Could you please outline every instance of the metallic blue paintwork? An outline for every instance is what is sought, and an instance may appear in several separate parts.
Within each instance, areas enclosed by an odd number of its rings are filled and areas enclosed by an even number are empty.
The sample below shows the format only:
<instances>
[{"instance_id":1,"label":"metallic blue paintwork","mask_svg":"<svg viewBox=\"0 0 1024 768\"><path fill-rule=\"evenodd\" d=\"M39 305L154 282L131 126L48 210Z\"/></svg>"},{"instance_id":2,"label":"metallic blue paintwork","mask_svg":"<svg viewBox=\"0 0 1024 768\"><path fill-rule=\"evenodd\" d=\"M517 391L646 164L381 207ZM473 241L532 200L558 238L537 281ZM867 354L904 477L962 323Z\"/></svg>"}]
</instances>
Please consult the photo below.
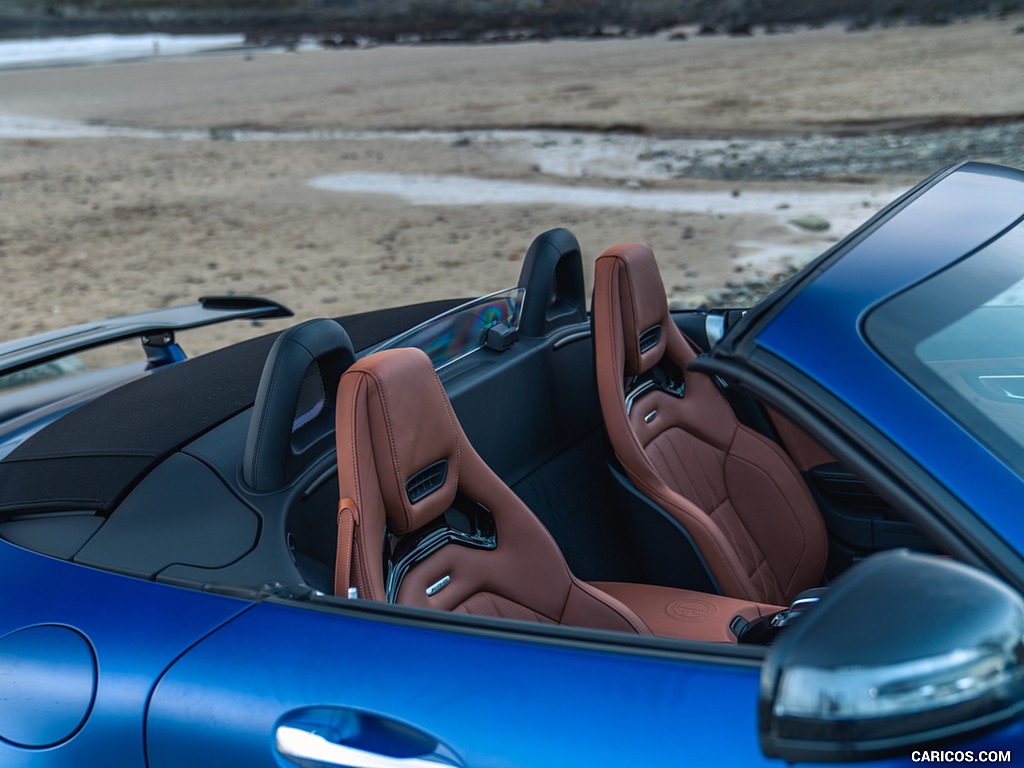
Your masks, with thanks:
<instances>
[{"instance_id":1,"label":"metallic blue paintwork","mask_svg":"<svg viewBox=\"0 0 1024 768\"><path fill-rule=\"evenodd\" d=\"M9 589L0 600L0 631L59 618L88 637L96 652L99 682L92 712L84 727L67 742L53 749L20 749L0 741L0 764L7 766L133 766L155 768L245 765L249 768L291 765L275 756L273 729L295 711L312 706L348 708L406 723L449 744L468 766L783 765L763 758L757 743L756 707L759 671L723 662L647 657L622 648L580 649L411 626L388 621L348 617L279 605L259 605L111 574L56 560L0 542L0 576L6 584L61 583L63 588L26 597ZM1024 726L1019 724L961 746L976 749L1020 749L1024 743ZM909 757L871 763L878 767L910 764Z\"/></svg>"},{"instance_id":2,"label":"metallic blue paintwork","mask_svg":"<svg viewBox=\"0 0 1024 768\"><path fill-rule=\"evenodd\" d=\"M354 711L401 722L447 744L467 766L486 768L587 766L593 768L632 766L783 766L782 761L766 759L759 748L756 709L760 670L711 659L703 662L647 656L613 645L600 649L578 649L519 639L481 637L456 631L341 616L264 603L241 615L184 656L163 679L152 697L148 725L150 768L217 768L229 764L258 768L284 768L293 764L274 757L273 729L312 706ZM1024 723L957 746L964 750L1024 749ZM870 763L875 768L913 765L908 755Z\"/></svg>"},{"instance_id":3,"label":"metallic blue paintwork","mask_svg":"<svg viewBox=\"0 0 1024 768\"><path fill-rule=\"evenodd\" d=\"M55 746L73 737L89 716L95 696L97 681L96 658L91 645L85 637L73 629L61 625L43 624L20 629L0 638L0 732L0 738L18 746L39 748Z\"/></svg>"},{"instance_id":4,"label":"metallic blue paintwork","mask_svg":"<svg viewBox=\"0 0 1024 768\"><path fill-rule=\"evenodd\" d=\"M757 344L818 382L882 432L948 488L1016 550L1024 554L1024 517L1019 512L1019 502L1024 496L1024 482L890 366L864 339L861 326L866 313L880 302L978 248L1024 217L1024 173L1010 169L971 163L944 178L855 245L835 263L805 287L758 335Z\"/></svg>"},{"instance_id":5,"label":"metallic blue paintwork","mask_svg":"<svg viewBox=\"0 0 1024 768\"><path fill-rule=\"evenodd\" d=\"M153 697L148 726L151 768L245 765L249 768L277 766L272 743L274 727L296 711L312 706L347 708L397 719L447 743L468 766L586 766L758 764L762 760L757 742L756 706L759 672L756 668L649 658L622 652L581 650L375 621L265 604L238 618L185 656L160 683Z\"/></svg>"},{"instance_id":6,"label":"metallic blue paintwork","mask_svg":"<svg viewBox=\"0 0 1024 768\"><path fill-rule=\"evenodd\" d=\"M70 740L50 749L22 749L0 739L0 766L72 766L79 768L122 766L144 766L144 717L150 690L167 667L192 644L249 605L243 601L163 585L91 569L27 551L0 540L0 583L6 585L0 594L0 636L34 625L57 623L74 628L93 645L99 672L95 698L88 720Z\"/></svg>"}]
</instances>

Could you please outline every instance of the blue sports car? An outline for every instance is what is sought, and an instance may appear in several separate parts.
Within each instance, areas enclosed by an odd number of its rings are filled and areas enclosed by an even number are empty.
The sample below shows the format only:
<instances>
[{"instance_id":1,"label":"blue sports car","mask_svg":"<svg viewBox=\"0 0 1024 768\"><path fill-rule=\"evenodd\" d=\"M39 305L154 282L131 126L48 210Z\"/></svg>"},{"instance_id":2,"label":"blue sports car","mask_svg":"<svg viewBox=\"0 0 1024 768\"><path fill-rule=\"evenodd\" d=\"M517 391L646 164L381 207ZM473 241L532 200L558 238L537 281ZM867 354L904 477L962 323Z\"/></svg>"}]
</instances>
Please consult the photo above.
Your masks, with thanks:
<instances>
[{"instance_id":1,"label":"blue sports car","mask_svg":"<svg viewBox=\"0 0 1024 768\"><path fill-rule=\"evenodd\" d=\"M188 360L177 343L179 331L225 320L288 317L288 309L261 299L211 296L194 305L137 314L0 344L0 681L0 766L376 766L671 766L1024 761L1024 171L968 162L922 182L754 308L670 311L654 254L641 242L611 246L597 260L589 303L578 241L565 229L541 234L527 252L519 285L481 298L429 303L308 322ZM141 338L144 361L79 371L72 363L87 349Z\"/></svg>"}]
</instances>

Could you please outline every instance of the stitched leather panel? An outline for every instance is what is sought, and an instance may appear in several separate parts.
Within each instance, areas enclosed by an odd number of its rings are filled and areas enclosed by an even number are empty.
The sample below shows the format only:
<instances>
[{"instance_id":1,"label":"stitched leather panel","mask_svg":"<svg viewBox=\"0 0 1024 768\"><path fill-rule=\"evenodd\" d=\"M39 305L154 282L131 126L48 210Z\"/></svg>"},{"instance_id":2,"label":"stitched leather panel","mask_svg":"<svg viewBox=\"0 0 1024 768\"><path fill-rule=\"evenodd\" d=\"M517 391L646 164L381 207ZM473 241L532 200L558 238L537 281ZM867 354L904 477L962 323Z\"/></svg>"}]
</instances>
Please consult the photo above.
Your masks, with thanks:
<instances>
[{"instance_id":1,"label":"stitched leather panel","mask_svg":"<svg viewBox=\"0 0 1024 768\"><path fill-rule=\"evenodd\" d=\"M757 433L743 427L738 430L725 467L725 477L730 499L751 538L757 542L771 567L772 578L787 602L804 589L817 584L824 566L827 550L827 533L822 519L806 486L781 448Z\"/></svg>"},{"instance_id":2,"label":"stitched leather panel","mask_svg":"<svg viewBox=\"0 0 1024 768\"><path fill-rule=\"evenodd\" d=\"M725 534L734 547L747 575L765 601L776 603L786 602L771 571L769 563L730 502L726 501L711 513L710 517Z\"/></svg>"},{"instance_id":3,"label":"stitched leather panel","mask_svg":"<svg viewBox=\"0 0 1024 768\"><path fill-rule=\"evenodd\" d=\"M647 625L655 635L690 640L736 643L738 639L729 627L736 616L752 621L781 610L782 606L764 604L686 590L644 584L593 582L592 586L617 599L636 613Z\"/></svg>"},{"instance_id":4,"label":"stitched leather panel","mask_svg":"<svg viewBox=\"0 0 1024 768\"><path fill-rule=\"evenodd\" d=\"M678 427L673 427L658 435L647 447L647 454L655 468L673 490L694 502L705 511L713 510L726 500L726 490L723 476L725 460L725 453L697 439Z\"/></svg>"},{"instance_id":5,"label":"stitched leather panel","mask_svg":"<svg viewBox=\"0 0 1024 768\"><path fill-rule=\"evenodd\" d=\"M655 468L673 490L692 501L705 511L734 547L746 574L755 586L761 599L776 603L784 601L784 595L766 557L728 497L725 470L728 455L677 427L672 427L656 437L647 448L647 454ZM750 514L770 513L783 499L765 498L763 508L748 510Z\"/></svg>"},{"instance_id":6,"label":"stitched leather panel","mask_svg":"<svg viewBox=\"0 0 1024 768\"><path fill-rule=\"evenodd\" d=\"M551 624L555 624L556 622L524 606L495 594L487 592L478 592L454 608L453 612L466 614Z\"/></svg>"}]
</instances>

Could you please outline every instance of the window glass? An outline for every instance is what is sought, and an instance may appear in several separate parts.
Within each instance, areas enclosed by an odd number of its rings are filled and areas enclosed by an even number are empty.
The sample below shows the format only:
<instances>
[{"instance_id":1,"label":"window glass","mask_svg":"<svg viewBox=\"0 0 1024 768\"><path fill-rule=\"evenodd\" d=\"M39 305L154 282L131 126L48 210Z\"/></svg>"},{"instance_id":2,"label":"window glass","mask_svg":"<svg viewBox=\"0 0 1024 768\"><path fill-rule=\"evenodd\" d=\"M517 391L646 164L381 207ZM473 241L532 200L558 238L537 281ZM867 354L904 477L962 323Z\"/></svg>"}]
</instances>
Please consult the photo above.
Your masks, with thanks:
<instances>
[{"instance_id":1,"label":"window glass","mask_svg":"<svg viewBox=\"0 0 1024 768\"><path fill-rule=\"evenodd\" d=\"M1005 234L959 262L884 303L867 317L864 330L873 346L910 381L1024 477L1024 225L1019 224Z\"/></svg>"}]
</instances>

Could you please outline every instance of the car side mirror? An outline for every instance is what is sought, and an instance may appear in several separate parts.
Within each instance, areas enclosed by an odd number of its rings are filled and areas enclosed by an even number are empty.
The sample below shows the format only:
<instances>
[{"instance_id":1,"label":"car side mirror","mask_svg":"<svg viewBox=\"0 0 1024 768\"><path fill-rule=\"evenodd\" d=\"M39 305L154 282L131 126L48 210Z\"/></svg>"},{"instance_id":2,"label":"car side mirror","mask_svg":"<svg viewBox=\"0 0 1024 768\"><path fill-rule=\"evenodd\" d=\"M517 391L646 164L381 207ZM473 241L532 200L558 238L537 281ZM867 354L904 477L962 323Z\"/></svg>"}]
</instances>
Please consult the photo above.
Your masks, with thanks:
<instances>
[{"instance_id":1,"label":"car side mirror","mask_svg":"<svg viewBox=\"0 0 1024 768\"><path fill-rule=\"evenodd\" d=\"M973 735L1010 720L1024 712L1024 601L1018 593L989 575L952 560L900 551L877 554L846 573L817 605L780 636L769 653L762 671L759 711L761 747L766 755L790 761L836 762L871 759Z\"/></svg>"}]
</instances>

